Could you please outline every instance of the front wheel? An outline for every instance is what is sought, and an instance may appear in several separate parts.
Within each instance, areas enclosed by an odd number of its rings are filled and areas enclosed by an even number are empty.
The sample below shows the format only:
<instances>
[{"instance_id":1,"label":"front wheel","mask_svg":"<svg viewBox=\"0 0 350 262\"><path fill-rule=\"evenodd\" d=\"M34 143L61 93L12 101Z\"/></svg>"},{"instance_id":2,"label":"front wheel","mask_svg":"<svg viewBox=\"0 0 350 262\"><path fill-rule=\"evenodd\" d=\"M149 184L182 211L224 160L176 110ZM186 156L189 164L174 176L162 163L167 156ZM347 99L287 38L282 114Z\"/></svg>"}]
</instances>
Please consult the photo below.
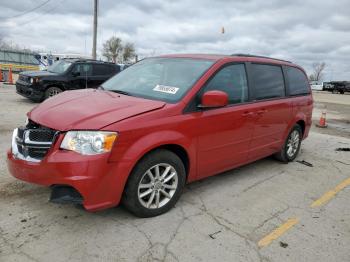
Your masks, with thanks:
<instances>
[{"instance_id":1,"label":"front wheel","mask_svg":"<svg viewBox=\"0 0 350 262\"><path fill-rule=\"evenodd\" d=\"M281 150L281 151L276 154L275 155L276 158L281 161L286 163L294 160L298 154L299 153L302 137L302 130L300 126L301 125L296 124L292 129L289 134Z\"/></svg>"},{"instance_id":2,"label":"front wheel","mask_svg":"<svg viewBox=\"0 0 350 262\"><path fill-rule=\"evenodd\" d=\"M60 88L56 87L49 87L45 92L45 99L47 99L56 95L62 92L62 90Z\"/></svg>"},{"instance_id":3,"label":"front wheel","mask_svg":"<svg viewBox=\"0 0 350 262\"><path fill-rule=\"evenodd\" d=\"M161 149L150 153L141 159L132 172L126 186L123 198L123 204L132 213L139 217L153 217L164 213L171 209L179 199L185 184L186 172L183 164L181 160L177 155L170 151Z\"/></svg>"}]
</instances>

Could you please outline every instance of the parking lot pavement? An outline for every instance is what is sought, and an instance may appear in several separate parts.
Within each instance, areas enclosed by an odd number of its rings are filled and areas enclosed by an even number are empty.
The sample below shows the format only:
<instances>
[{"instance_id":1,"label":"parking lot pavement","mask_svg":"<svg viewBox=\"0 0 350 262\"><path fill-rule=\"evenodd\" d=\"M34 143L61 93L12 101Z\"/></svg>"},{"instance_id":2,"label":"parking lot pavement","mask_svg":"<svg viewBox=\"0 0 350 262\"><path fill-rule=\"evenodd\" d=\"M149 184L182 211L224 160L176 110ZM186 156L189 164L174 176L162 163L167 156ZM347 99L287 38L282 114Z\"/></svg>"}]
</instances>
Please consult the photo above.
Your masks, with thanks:
<instances>
[{"instance_id":1,"label":"parking lot pavement","mask_svg":"<svg viewBox=\"0 0 350 262\"><path fill-rule=\"evenodd\" d=\"M318 123L322 112L326 112L326 116L328 128L324 129L315 128L314 131L325 134L340 136L350 138L350 92L343 95L317 91L318 92L313 92L314 99L315 101L313 115L313 121L315 124Z\"/></svg>"},{"instance_id":2,"label":"parking lot pavement","mask_svg":"<svg viewBox=\"0 0 350 262\"><path fill-rule=\"evenodd\" d=\"M331 92L319 91L313 91L313 96L316 101L320 102L329 103L333 103L345 105L349 105L350 107L350 93L346 93L342 95L340 94L332 94Z\"/></svg>"},{"instance_id":3,"label":"parking lot pavement","mask_svg":"<svg viewBox=\"0 0 350 262\"><path fill-rule=\"evenodd\" d=\"M0 208L0 261L179 261L348 261L350 256L350 190L348 186L350 174L350 152L335 151L340 147L350 147L350 139L345 137L319 133L312 131L308 139L303 142L301 153L296 160L304 160L313 165L312 167L296 162L283 165L270 157L226 173L187 185L184 194L174 209L162 216L146 219L136 218L120 207L94 213L89 213L80 208L69 205L56 205L48 202L49 189L21 182L10 176L5 165L5 152L9 145L11 130L24 121L24 113L35 105L18 96L8 87L0 89L0 104L3 108L0 112Z\"/></svg>"}]
</instances>

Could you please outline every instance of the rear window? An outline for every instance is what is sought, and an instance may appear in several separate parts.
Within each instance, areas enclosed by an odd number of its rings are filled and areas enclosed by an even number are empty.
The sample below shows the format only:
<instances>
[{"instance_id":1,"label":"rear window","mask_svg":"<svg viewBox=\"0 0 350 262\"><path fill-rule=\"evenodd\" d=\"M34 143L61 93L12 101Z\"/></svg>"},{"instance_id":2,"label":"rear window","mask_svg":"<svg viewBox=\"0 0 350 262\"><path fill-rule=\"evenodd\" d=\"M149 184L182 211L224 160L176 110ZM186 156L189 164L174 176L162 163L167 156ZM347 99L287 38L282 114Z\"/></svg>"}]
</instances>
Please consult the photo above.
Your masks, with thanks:
<instances>
[{"instance_id":1,"label":"rear window","mask_svg":"<svg viewBox=\"0 0 350 262\"><path fill-rule=\"evenodd\" d=\"M289 89L289 95L299 95L308 94L310 93L308 81L305 75L300 69L292 67L286 67L287 77L287 81Z\"/></svg>"},{"instance_id":2,"label":"rear window","mask_svg":"<svg viewBox=\"0 0 350 262\"><path fill-rule=\"evenodd\" d=\"M113 72L113 70L112 66L108 65L100 64L94 64L93 67L93 75L111 75Z\"/></svg>"},{"instance_id":3,"label":"rear window","mask_svg":"<svg viewBox=\"0 0 350 262\"><path fill-rule=\"evenodd\" d=\"M254 89L254 98L257 100L261 100L265 99L283 97L285 94L284 80L281 66L266 65L264 64L251 64L252 78Z\"/></svg>"}]
</instances>

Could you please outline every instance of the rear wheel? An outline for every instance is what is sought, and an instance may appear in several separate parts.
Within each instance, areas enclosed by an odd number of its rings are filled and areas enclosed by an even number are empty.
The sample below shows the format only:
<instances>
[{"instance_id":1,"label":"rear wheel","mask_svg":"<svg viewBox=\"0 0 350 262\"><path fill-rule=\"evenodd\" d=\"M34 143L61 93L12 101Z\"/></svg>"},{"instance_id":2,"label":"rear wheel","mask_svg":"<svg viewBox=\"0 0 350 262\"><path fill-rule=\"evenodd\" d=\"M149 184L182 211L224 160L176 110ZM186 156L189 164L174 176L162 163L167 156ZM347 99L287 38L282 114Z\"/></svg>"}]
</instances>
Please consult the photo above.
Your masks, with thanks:
<instances>
[{"instance_id":1,"label":"rear wheel","mask_svg":"<svg viewBox=\"0 0 350 262\"><path fill-rule=\"evenodd\" d=\"M49 87L45 92L45 99L47 99L56 95L62 92L62 89L61 89L57 87Z\"/></svg>"},{"instance_id":2,"label":"rear wheel","mask_svg":"<svg viewBox=\"0 0 350 262\"><path fill-rule=\"evenodd\" d=\"M142 217L153 217L164 213L171 209L178 200L182 192L185 182L186 174L184 166L181 160L177 155L170 151L161 149L150 153L141 159L132 172L126 186L123 198L123 204L128 210L137 216Z\"/></svg>"},{"instance_id":3,"label":"rear wheel","mask_svg":"<svg viewBox=\"0 0 350 262\"><path fill-rule=\"evenodd\" d=\"M299 153L302 137L302 130L300 126L301 125L296 124L292 129L289 134L281 150L281 151L276 154L275 155L276 158L281 161L286 163L294 160L298 154Z\"/></svg>"}]
</instances>

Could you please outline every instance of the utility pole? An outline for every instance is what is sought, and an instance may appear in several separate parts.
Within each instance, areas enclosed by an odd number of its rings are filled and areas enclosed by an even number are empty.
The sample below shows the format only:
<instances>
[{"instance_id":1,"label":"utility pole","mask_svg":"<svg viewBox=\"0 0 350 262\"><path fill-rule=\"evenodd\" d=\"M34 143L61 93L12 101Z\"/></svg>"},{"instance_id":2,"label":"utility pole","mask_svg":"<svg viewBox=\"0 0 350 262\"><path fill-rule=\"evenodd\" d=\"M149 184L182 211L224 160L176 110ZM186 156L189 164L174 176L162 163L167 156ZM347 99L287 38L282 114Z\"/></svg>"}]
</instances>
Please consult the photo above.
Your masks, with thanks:
<instances>
[{"instance_id":1,"label":"utility pole","mask_svg":"<svg viewBox=\"0 0 350 262\"><path fill-rule=\"evenodd\" d=\"M96 50L97 34L97 22L98 6L98 0L94 0L94 10L93 27L93 40L92 57L94 59L96 59Z\"/></svg>"}]
</instances>

